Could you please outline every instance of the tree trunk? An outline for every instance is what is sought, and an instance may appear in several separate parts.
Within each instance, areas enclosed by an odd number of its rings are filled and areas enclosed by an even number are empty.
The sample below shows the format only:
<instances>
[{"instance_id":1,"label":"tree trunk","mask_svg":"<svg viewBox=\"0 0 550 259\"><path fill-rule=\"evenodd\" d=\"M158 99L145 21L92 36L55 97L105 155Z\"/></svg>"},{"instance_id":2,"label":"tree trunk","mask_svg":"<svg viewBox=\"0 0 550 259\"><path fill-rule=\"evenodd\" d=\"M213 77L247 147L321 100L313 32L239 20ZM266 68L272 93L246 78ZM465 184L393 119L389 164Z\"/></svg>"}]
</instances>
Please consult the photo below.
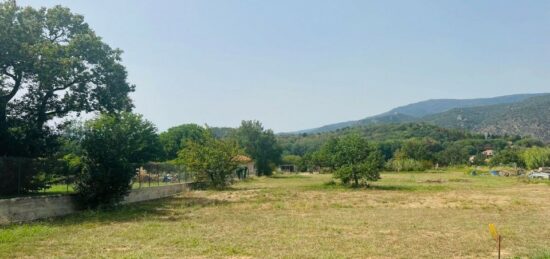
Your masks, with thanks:
<instances>
[{"instance_id":1,"label":"tree trunk","mask_svg":"<svg viewBox=\"0 0 550 259\"><path fill-rule=\"evenodd\" d=\"M0 156L2 156L7 155L8 151L9 141L8 131L7 120L7 103L2 101L0 101Z\"/></svg>"},{"instance_id":2,"label":"tree trunk","mask_svg":"<svg viewBox=\"0 0 550 259\"><path fill-rule=\"evenodd\" d=\"M0 133L2 133L5 131L7 131L7 102L1 101L0 102Z\"/></svg>"},{"instance_id":3,"label":"tree trunk","mask_svg":"<svg viewBox=\"0 0 550 259\"><path fill-rule=\"evenodd\" d=\"M14 76L8 75L13 78L14 82L13 88L11 90L7 95L0 96L0 155L4 156L9 154L9 149L10 145L7 121L7 106L10 100L16 95L20 88L23 76L23 74L21 71L17 71Z\"/></svg>"},{"instance_id":4,"label":"tree trunk","mask_svg":"<svg viewBox=\"0 0 550 259\"><path fill-rule=\"evenodd\" d=\"M42 128L47 121L48 121L48 117L46 113L46 110L49 99L53 98L54 92L55 91L51 90L47 92L43 98L42 102L38 108L36 121L35 122L35 128L38 132L42 130Z\"/></svg>"}]
</instances>

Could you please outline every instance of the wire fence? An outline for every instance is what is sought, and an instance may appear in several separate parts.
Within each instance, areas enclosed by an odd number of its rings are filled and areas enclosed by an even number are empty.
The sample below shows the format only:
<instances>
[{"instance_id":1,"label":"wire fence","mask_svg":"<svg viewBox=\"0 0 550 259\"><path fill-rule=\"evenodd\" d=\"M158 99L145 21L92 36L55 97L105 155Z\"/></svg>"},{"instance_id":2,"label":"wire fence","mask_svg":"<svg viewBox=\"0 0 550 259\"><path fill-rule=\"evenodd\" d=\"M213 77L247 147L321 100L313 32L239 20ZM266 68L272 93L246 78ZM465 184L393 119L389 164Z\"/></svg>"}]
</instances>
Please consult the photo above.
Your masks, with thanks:
<instances>
[{"instance_id":1,"label":"wire fence","mask_svg":"<svg viewBox=\"0 0 550 259\"><path fill-rule=\"evenodd\" d=\"M56 194L73 193L76 178L80 171L79 167L71 166L68 161L60 159L40 159L20 157L0 157L0 198L7 198L40 194ZM136 174L133 178L131 184L134 189L140 188L167 185L188 182L192 180L192 174L186 172L182 166L165 163L151 162L143 165L135 165L136 169Z\"/></svg>"},{"instance_id":2,"label":"wire fence","mask_svg":"<svg viewBox=\"0 0 550 259\"><path fill-rule=\"evenodd\" d=\"M136 175L133 180L134 188L141 188L145 186L147 187L164 185L174 183L179 183L190 182L192 179L192 175L184 170L184 167L168 163L150 162L144 165L143 165L136 169Z\"/></svg>"},{"instance_id":3,"label":"wire fence","mask_svg":"<svg viewBox=\"0 0 550 259\"><path fill-rule=\"evenodd\" d=\"M36 192L46 189L60 181L64 181L69 171L68 168L68 164L64 161L52 159L35 159L19 157L0 157L0 195L20 195L20 194Z\"/></svg>"}]
</instances>

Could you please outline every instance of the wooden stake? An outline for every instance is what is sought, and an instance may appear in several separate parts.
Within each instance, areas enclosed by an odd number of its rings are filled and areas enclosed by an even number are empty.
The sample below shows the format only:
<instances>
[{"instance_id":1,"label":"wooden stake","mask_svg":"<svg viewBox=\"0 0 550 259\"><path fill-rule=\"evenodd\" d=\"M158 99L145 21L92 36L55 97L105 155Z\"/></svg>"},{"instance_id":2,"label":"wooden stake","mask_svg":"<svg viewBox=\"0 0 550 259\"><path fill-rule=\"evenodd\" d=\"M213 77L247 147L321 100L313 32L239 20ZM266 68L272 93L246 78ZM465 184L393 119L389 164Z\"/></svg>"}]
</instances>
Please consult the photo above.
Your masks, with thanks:
<instances>
[{"instance_id":1,"label":"wooden stake","mask_svg":"<svg viewBox=\"0 0 550 259\"><path fill-rule=\"evenodd\" d=\"M498 235L498 243L497 241L498 245L498 259L502 258L501 257L501 242L502 238L501 235Z\"/></svg>"}]
</instances>

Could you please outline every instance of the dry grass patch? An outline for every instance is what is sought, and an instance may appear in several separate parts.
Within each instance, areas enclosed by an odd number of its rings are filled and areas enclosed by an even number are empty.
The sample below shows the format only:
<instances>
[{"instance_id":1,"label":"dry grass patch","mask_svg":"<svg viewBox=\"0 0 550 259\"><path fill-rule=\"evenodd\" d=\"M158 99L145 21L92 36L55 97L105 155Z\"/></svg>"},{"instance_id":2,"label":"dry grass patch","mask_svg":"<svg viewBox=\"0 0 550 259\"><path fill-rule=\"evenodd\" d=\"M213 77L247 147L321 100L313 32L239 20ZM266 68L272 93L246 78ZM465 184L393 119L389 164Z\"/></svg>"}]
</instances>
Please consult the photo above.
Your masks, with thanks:
<instances>
[{"instance_id":1,"label":"dry grass patch","mask_svg":"<svg viewBox=\"0 0 550 259\"><path fill-rule=\"evenodd\" d=\"M433 173L383 173L381 181L374 183L370 189L349 189L332 181L329 175L278 176L273 178L260 178L240 183L225 191L197 191L184 194L173 198L127 206L108 212L86 212L60 219L6 227L0 230L0 257L86 257L175 258L182 257L205 258L367 258L494 258L494 245L487 231L487 224L495 223L504 235L503 255L525 257L544 256L550 246L550 225L546 223L550 210L550 188L545 184L528 184L509 178L483 176L475 177L456 172Z\"/></svg>"}]
</instances>

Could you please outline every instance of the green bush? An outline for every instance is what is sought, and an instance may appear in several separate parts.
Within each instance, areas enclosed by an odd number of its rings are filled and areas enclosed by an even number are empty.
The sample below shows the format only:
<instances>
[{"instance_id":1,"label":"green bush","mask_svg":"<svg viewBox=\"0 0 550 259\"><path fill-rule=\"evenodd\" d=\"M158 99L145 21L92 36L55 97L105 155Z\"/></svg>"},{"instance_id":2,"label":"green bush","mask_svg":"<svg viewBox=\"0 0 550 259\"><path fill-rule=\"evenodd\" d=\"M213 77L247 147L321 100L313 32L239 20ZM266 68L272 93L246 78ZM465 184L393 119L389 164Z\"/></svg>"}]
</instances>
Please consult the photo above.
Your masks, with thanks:
<instances>
[{"instance_id":1,"label":"green bush","mask_svg":"<svg viewBox=\"0 0 550 259\"><path fill-rule=\"evenodd\" d=\"M143 119L141 115L137 115L130 113L123 113L117 116L113 115L103 115L87 123L82 144L85 154L82 161L83 169L76 182L76 190L82 205L89 208L106 207L114 205L121 201L131 189L131 180L136 173L135 169L138 165L155 158L159 153L161 148L155 128L152 123Z\"/></svg>"},{"instance_id":2,"label":"green bush","mask_svg":"<svg viewBox=\"0 0 550 259\"><path fill-rule=\"evenodd\" d=\"M550 165L550 148L533 147L533 148L526 149L522 154L522 157L525 164L529 169L533 169L541 167L549 167Z\"/></svg>"}]
</instances>

